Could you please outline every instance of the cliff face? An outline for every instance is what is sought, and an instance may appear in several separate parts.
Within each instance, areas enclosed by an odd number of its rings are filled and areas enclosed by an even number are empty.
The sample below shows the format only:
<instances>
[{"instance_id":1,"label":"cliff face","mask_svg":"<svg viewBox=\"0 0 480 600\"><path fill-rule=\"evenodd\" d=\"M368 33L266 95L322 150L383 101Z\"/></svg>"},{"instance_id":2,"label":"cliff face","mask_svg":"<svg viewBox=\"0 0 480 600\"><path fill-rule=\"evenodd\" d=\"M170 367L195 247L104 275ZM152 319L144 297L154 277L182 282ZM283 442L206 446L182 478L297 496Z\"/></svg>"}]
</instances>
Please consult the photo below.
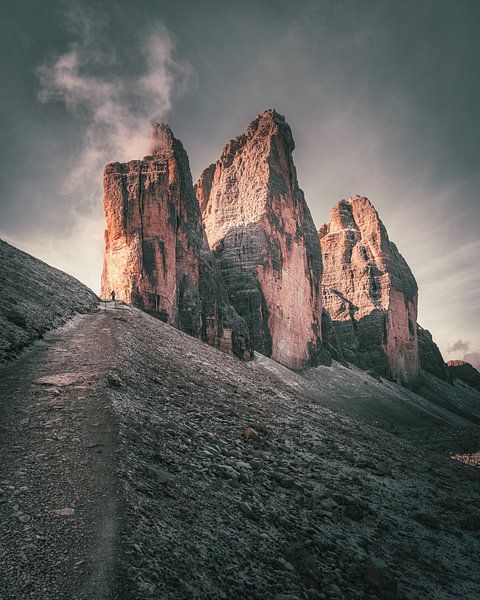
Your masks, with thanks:
<instances>
[{"instance_id":1,"label":"cliff face","mask_svg":"<svg viewBox=\"0 0 480 600\"><path fill-rule=\"evenodd\" d=\"M299 368L330 360L322 345L321 322L322 306L321 289L322 263L320 247L311 215L297 181L296 172L292 157L294 146L291 130L284 117L269 109L251 123L246 133L227 144L219 160L205 170L196 186L196 194L202 213L209 244L217 258L233 305L247 323L255 349L290 368Z\"/></svg>"},{"instance_id":2,"label":"cliff face","mask_svg":"<svg viewBox=\"0 0 480 600\"><path fill-rule=\"evenodd\" d=\"M180 141L175 138L167 125L153 125L150 154L141 160L106 165L104 173L104 207L106 220L104 265L100 292L105 298L114 289L117 298L133 304L189 334L240 357L249 357L251 353L247 327L229 303L216 265L207 243L199 209L194 193L188 158Z\"/></svg>"},{"instance_id":3,"label":"cliff face","mask_svg":"<svg viewBox=\"0 0 480 600\"><path fill-rule=\"evenodd\" d=\"M419 362L416 321L417 317L417 284L407 264L394 244L389 240L387 232L376 211L367 198L355 196L346 201L340 201L332 209L329 222L319 230L324 265L323 284L324 304L330 314L346 359L363 368L372 369L381 375L403 383L412 383L419 374Z\"/></svg>"},{"instance_id":4,"label":"cliff face","mask_svg":"<svg viewBox=\"0 0 480 600\"><path fill-rule=\"evenodd\" d=\"M450 383L452 379L451 375L438 347L434 341L430 332L417 325L417 333L419 352L420 367L424 370L432 374L441 379Z\"/></svg>"}]
</instances>

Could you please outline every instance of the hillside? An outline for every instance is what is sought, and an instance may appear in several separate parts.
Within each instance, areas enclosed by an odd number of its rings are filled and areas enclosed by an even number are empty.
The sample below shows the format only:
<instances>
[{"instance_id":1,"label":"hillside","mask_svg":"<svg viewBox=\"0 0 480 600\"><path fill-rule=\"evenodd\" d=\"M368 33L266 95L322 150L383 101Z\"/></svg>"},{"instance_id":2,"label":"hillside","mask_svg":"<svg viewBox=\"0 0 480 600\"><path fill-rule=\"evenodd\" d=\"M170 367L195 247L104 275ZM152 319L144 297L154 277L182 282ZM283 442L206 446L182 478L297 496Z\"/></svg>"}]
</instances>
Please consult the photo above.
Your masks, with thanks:
<instances>
[{"instance_id":1,"label":"hillside","mask_svg":"<svg viewBox=\"0 0 480 600\"><path fill-rule=\"evenodd\" d=\"M338 410L334 410L336 385L346 376L339 366L330 371L330 386L324 386L329 406L139 311L120 305L90 315L79 316L63 328L48 333L44 343L0 370L2 438L0 555L5 598L295 599L335 598L475 598L480 585L476 557L479 551L479 471L454 461L448 456L459 449L455 436L469 430L470 450L478 449L478 428L452 427L461 421L438 408L439 421L431 422L432 440L440 431L443 445L440 452L434 443L430 449L346 414L346 393L338 393ZM371 386L372 398L392 397L392 383ZM355 370L349 371L351 397L366 375ZM404 401L406 423L413 397Z\"/></svg>"},{"instance_id":2,"label":"hillside","mask_svg":"<svg viewBox=\"0 0 480 600\"><path fill-rule=\"evenodd\" d=\"M61 325L75 314L91 312L98 307L98 299L92 291L73 277L19 250L0 240L0 363L16 356L25 346L42 337L45 332Z\"/></svg>"}]
</instances>

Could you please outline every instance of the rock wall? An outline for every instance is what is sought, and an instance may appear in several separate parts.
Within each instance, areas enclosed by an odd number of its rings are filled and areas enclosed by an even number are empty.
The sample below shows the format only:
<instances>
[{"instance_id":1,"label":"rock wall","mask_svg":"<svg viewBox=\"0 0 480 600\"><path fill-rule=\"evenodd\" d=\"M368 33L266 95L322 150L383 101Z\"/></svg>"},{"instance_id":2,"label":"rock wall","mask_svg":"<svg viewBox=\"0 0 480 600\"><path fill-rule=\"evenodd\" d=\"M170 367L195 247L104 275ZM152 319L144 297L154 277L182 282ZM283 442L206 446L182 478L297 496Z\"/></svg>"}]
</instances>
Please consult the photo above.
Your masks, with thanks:
<instances>
[{"instance_id":1,"label":"rock wall","mask_svg":"<svg viewBox=\"0 0 480 600\"><path fill-rule=\"evenodd\" d=\"M447 382L451 382L452 378L446 363L445 362L438 347L434 341L430 332L417 325L417 335L419 351L420 368Z\"/></svg>"},{"instance_id":2,"label":"rock wall","mask_svg":"<svg viewBox=\"0 0 480 600\"><path fill-rule=\"evenodd\" d=\"M243 358L251 357L251 348L246 325L229 303L216 263L208 247L198 204L195 197L187 154L168 126L156 124L153 128L149 155L142 160L107 165L104 172L104 207L106 220L104 265L101 284L101 295L107 298L114 289L117 298L136 306L191 335L202 339L212 345Z\"/></svg>"},{"instance_id":3,"label":"rock wall","mask_svg":"<svg viewBox=\"0 0 480 600\"><path fill-rule=\"evenodd\" d=\"M394 244L389 240L387 232L376 211L367 198L355 196L339 202L331 210L329 223L322 226L318 233L321 244L324 268L323 279L323 300L335 327L345 358L363 368L375 370L378 374L403 383L413 383L419 374L419 362L416 321L417 317L417 284L407 264Z\"/></svg>"},{"instance_id":4,"label":"rock wall","mask_svg":"<svg viewBox=\"0 0 480 600\"><path fill-rule=\"evenodd\" d=\"M247 323L255 350L272 358L288 367L297 369L331 360L322 345L321 321L322 307L321 287L322 265L320 247L310 212L298 184L292 154L294 146L291 130L285 119L274 110L267 110L253 121L246 132L227 144L219 160L204 171L196 186L196 194L201 210L209 244L218 260L232 304Z\"/></svg>"}]
</instances>

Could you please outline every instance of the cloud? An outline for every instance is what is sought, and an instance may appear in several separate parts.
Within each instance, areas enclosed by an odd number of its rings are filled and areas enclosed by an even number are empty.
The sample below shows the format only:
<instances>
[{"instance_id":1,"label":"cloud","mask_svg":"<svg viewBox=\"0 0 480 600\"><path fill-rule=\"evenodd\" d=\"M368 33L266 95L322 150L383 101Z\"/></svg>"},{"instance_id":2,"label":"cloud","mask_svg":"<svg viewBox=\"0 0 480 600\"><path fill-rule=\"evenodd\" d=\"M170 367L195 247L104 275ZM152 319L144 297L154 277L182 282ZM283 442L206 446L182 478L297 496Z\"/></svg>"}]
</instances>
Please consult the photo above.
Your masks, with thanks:
<instances>
[{"instance_id":1,"label":"cloud","mask_svg":"<svg viewBox=\"0 0 480 600\"><path fill-rule=\"evenodd\" d=\"M475 350L464 355L463 360L469 363L475 368L480 371L480 350Z\"/></svg>"},{"instance_id":2,"label":"cloud","mask_svg":"<svg viewBox=\"0 0 480 600\"><path fill-rule=\"evenodd\" d=\"M39 99L42 103L55 102L63 103L67 111L72 114L83 131L80 151L73 155L60 192L68 198L72 225L67 245L60 239L56 245L61 255L52 261L78 277L81 273L85 282L84 272L72 259L72 244L78 251L77 256L83 256L81 245L88 237L87 229L94 232L96 272L86 282L97 287L101 262L101 235L103 228L102 197L102 172L106 163L142 158L147 151L150 125L154 121L163 120L171 109L175 98L184 93L192 79L193 71L189 63L176 58L174 41L168 30L160 23L152 24L148 34L133 42L129 40L128 54L119 39L118 47L105 46L102 40L101 19L96 22L90 14L69 15L69 24L75 19L79 24L76 36L65 53L54 56L37 68L36 73L40 84Z\"/></svg>"},{"instance_id":3,"label":"cloud","mask_svg":"<svg viewBox=\"0 0 480 600\"><path fill-rule=\"evenodd\" d=\"M459 339L447 347L447 353L462 352L467 352L470 348L470 341L464 341L461 339Z\"/></svg>"}]
</instances>

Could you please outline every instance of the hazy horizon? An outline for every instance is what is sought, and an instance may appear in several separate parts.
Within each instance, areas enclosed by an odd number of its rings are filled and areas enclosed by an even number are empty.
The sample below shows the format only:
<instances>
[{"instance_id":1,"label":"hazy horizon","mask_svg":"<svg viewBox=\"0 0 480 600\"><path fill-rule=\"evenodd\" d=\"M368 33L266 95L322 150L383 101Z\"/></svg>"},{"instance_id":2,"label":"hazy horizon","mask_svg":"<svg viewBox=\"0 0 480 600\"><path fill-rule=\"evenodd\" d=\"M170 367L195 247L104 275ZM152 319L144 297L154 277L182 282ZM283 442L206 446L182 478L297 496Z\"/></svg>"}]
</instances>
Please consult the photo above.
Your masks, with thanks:
<instances>
[{"instance_id":1,"label":"hazy horizon","mask_svg":"<svg viewBox=\"0 0 480 600\"><path fill-rule=\"evenodd\" d=\"M477 67L480 51L477 29L480 13L479 3L467 1L456 5L446 0L395 3L366 0L224 3L209 1L196 3L141 0L133 4L122 0L108 7L96 1L74 2L47 0L41 4L29 1L11 9L2 22L2 80L9 82L0 101L3 159L1 179L0 238L72 274L98 292L103 248L102 170L105 163L142 158L148 147L148 127L153 120L168 122L189 153L194 182L206 166L217 159L227 141L243 132L254 117L270 106L284 114L293 131L298 178L317 226L325 222L335 201L358 193L371 199L394 242L411 267L419 286L419 324L430 330L448 360L480 348L480 323L477 315L480 284L476 259L480 249L478 184L480 147Z\"/></svg>"}]
</instances>

